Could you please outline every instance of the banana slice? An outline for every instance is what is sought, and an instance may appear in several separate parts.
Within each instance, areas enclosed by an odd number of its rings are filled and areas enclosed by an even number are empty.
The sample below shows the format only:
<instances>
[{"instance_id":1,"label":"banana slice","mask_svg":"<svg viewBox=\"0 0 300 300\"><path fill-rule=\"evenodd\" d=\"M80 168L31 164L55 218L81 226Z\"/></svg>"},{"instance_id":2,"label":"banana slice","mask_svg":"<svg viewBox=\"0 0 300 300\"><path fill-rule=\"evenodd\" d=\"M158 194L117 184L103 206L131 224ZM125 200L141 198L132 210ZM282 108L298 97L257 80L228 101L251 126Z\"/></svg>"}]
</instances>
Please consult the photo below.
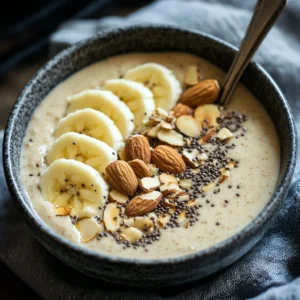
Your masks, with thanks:
<instances>
[{"instance_id":1,"label":"banana slice","mask_svg":"<svg viewBox=\"0 0 300 300\"><path fill-rule=\"evenodd\" d=\"M115 79L111 80L108 80L103 87L103 89L110 90L122 100L126 103L134 115L135 119L135 130L140 131L148 120L155 108L155 104L153 99L153 95L151 91L140 83L122 79Z\"/></svg>"},{"instance_id":2,"label":"banana slice","mask_svg":"<svg viewBox=\"0 0 300 300\"><path fill-rule=\"evenodd\" d=\"M147 63L133 68L128 70L125 75L124 78L142 83L150 89L153 92L156 108L161 108L168 111L175 105L181 94L182 90L179 82L171 70L161 65L154 63Z\"/></svg>"},{"instance_id":3,"label":"banana slice","mask_svg":"<svg viewBox=\"0 0 300 300\"><path fill-rule=\"evenodd\" d=\"M55 141L50 149L47 154L46 159L49 166L53 161L61 158L72 159L79 161L91 166L95 169L100 173L105 173L106 166L117 159L117 152L109 146L103 142L85 135L73 132L69 132L64 134Z\"/></svg>"},{"instance_id":4,"label":"banana slice","mask_svg":"<svg viewBox=\"0 0 300 300\"><path fill-rule=\"evenodd\" d=\"M119 130L111 119L101 112L88 108L86 108L70 114L63 118L58 122L54 137L57 138L65 133L70 132L75 132L87 135L102 141L109 145L109 146L117 150L124 145L122 136Z\"/></svg>"},{"instance_id":5,"label":"banana slice","mask_svg":"<svg viewBox=\"0 0 300 300\"><path fill-rule=\"evenodd\" d=\"M98 208L103 206L108 196L108 186L98 172L91 167L83 163L73 160L63 159L63 158L55 161L44 171L41 177L40 186L43 197L57 206L62 206L72 208L71 215L77 215L81 218L95 216L99 212Z\"/></svg>"},{"instance_id":6,"label":"banana slice","mask_svg":"<svg viewBox=\"0 0 300 300\"><path fill-rule=\"evenodd\" d=\"M113 120L120 131L124 139L125 139L133 132L134 128L134 116L126 104L119 99L116 95L109 91L99 90L85 90L69 98L69 106L67 110L67 114L81 109L87 108L91 108L100 111L106 115Z\"/></svg>"}]
</instances>

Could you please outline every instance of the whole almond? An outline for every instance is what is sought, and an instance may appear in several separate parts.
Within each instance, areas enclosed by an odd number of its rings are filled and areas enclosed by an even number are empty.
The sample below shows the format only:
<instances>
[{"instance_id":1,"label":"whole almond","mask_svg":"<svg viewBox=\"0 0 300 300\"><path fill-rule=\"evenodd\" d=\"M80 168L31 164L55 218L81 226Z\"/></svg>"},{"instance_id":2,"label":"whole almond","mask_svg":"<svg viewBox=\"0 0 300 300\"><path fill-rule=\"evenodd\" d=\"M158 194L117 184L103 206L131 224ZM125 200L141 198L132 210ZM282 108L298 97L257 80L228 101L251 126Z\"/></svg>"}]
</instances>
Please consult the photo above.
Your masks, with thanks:
<instances>
[{"instance_id":1,"label":"whole almond","mask_svg":"<svg viewBox=\"0 0 300 300\"><path fill-rule=\"evenodd\" d=\"M213 103L218 97L220 92L220 88L217 80L213 79L208 79L200 82L185 91L182 95L180 101L182 103L192 107L196 107L200 105Z\"/></svg>"},{"instance_id":2,"label":"whole almond","mask_svg":"<svg viewBox=\"0 0 300 300\"><path fill-rule=\"evenodd\" d=\"M152 153L152 163L153 163L161 170L165 172L176 173L184 173L186 169L186 166L184 161L179 153L171 147L163 145L162 145L155 147Z\"/></svg>"},{"instance_id":3,"label":"whole almond","mask_svg":"<svg viewBox=\"0 0 300 300\"><path fill-rule=\"evenodd\" d=\"M128 163L132 168L138 178L142 178L151 176L151 173L147 165L143 161L139 159L134 159L136 160L129 161Z\"/></svg>"},{"instance_id":4,"label":"whole almond","mask_svg":"<svg viewBox=\"0 0 300 300\"><path fill-rule=\"evenodd\" d=\"M141 135L133 135L127 140L125 148L126 156L128 160L140 159L141 160L148 164L150 163L151 156L151 152L150 147L148 140L145 136Z\"/></svg>"},{"instance_id":5,"label":"whole almond","mask_svg":"<svg viewBox=\"0 0 300 300\"><path fill-rule=\"evenodd\" d=\"M162 193L154 190L155 191L147 192L149 193L140 194L135 197L127 204L126 209L125 211L128 216L141 216L146 214L154 210L158 205L163 196Z\"/></svg>"},{"instance_id":6,"label":"whole almond","mask_svg":"<svg viewBox=\"0 0 300 300\"><path fill-rule=\"evenodd\" d=\"M130 165L126 162L121 160L118 160L111 163L107 166L105 170L106 172L106 178L111 185L117 190L123 194L133 196L136 191L138 187L138 181L136 176L133 170Z\"/></svg>"},{"instance_id":7,"label":"whole almond","mask_svg":"<svg viewBox=\"0 0 300 300\"><path fill-rule=\"evenodd\" d=\"M183 115L191 115L193 111L193 109L187 105L180 103L179 103L172 109L173 111L173 115L177 118Z\"/></svg>"}]
</instances>

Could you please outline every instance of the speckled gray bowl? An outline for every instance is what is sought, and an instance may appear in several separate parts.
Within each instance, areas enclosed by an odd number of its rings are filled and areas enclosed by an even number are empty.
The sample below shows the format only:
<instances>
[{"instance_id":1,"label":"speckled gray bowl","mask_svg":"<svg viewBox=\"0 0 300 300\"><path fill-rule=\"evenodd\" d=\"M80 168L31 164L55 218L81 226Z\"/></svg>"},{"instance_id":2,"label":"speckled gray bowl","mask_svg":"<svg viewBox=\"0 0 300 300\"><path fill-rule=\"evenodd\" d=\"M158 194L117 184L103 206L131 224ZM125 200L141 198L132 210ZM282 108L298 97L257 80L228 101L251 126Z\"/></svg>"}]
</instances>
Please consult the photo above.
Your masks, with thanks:
<instances>
[{"instance_id":1,"label":"speckled gray bowl","mask_svg":"<svg viewBox=\"0 0 300 300\"><path fill-rule=\"evenodd\" d=\"M186 283L209 275L231 264L242 256L254 246L262 237L277 214L284 199L295 167L296 143L296 133L290 109L284 97L277 86L267 73L259 66L255 64L250 65L242 79L245 84L262 103L273 120L276 127L281 145L281 168L276 190L264 209L248 226L238 233L225 241L205 250L178 258L156 260L130 259L119 258L85 249L68 241L51 230L37 217L26 194L20 178L20 157L22 142L29 121L35 109L52 88L78 70L92 63L117 54L139 51L180 51L189 52L205 58L227 71L236 53L234 48L222 41L202 33L168 27L156 26L150 27L134 27L102 33L88 40L79 43L63 51L46 64L28 84L23 91L14 107L8 122L4 139L4 165L7 182L11 193L21 207L38 240L54 255L67 264L80 271L93 277L127 285L140 286L165 286Z\"/></svg>"}]
</instances>

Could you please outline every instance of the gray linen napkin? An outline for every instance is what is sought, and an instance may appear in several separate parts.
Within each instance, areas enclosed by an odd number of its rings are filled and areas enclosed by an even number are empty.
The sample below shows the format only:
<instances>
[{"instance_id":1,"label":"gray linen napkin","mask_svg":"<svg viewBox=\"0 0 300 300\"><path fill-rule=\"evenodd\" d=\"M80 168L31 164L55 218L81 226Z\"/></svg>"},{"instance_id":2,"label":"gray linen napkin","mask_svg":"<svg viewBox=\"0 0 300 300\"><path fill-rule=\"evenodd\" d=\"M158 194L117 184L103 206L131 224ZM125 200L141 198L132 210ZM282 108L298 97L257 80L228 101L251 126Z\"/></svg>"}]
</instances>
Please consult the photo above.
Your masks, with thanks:
<instances>
[{"instance_id":1,"label":"gray linen napkin","mask_svg":"<svg viewBox=\"0 0 300 300\"><path fill-rule=\"evenodd\" d=\"M142 290L120 287L91 279L61 263L40 246L27 226L18 207L10 197L5 184L1 162L0 165L0 259L44 299L155 299L159 300L168 298L180 300L205 299L242 299L254 297L258 300L273 299L300 299L300 278L296 279L300 274L300 182L298 182L300 169L296 172L291 189L278 218L266 236L256 247L237 262L223 271L204 280L183 287L155 290ZM214 0L192 1L166 0L157 2L125 18L110 17L97 21L75 21L67 23L52 37L52 54L69 44L90 36L101 30L113 27L139 23L161 23L196 29L212 34L238 46L251 16L254 1L246 0ZM287 10L263 44L255 59L262 64L279 84L289 101L295 117L297 129L300 130L300 105L297 98L300 93L299 79L300 75L300 38L299 34L300 14L300 2L291 0ZM2 133L0 133L0 145L2 142Z\"/></svg>"}]
</instances>

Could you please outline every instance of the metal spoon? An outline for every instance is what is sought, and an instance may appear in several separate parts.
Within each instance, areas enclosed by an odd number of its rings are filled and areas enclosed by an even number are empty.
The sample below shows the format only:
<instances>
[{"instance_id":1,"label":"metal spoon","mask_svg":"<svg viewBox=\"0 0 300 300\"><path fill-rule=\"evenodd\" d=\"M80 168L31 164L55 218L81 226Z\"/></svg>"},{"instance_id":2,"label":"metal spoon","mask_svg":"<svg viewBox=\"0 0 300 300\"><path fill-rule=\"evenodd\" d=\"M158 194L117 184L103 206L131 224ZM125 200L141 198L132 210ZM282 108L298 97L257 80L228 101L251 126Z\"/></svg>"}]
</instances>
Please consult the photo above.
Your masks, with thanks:
<instances>
[{"instance_id":1,"label":"metal spoon","mask_svg":"<svg viewBox=\"0 0 300 300\"><path fill-rule=\"evenodd\" d=\"M230 100L238 82L254 54L267 34L273 26L280 15L283 11L288 1L289 0L258 0L250 23L248 27L244 38L241 43L240 48L233 62L225 79L223 87L221 91L220 101L219 101L222 106L226 106Z\"/></svg>"}]
</instances>

